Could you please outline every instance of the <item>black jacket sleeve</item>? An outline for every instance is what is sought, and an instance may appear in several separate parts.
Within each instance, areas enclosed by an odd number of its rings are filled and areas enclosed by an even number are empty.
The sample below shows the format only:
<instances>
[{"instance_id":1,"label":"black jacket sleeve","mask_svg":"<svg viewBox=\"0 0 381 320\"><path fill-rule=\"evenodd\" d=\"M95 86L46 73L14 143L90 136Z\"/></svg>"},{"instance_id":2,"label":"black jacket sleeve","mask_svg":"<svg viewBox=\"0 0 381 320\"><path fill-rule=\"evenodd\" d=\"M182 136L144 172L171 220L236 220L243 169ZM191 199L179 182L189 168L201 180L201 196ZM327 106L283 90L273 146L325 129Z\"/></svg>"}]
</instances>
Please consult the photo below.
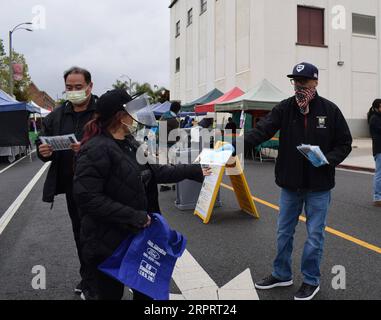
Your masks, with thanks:
<instances>
[{"instance_id":1,"label":"black jacket sleeve","mask_svg":"<svg viewBox=\"0 0 381 320\"><path fill-rule=\"evenodd\" d=\"M157 183L176 183L186 179L193 180L200 182L203 182L204 178L201 166L197 164L193 165L152 165L151 167L154 173L155 178Z\"/></svg>"},{"instance_id":2,"label":"black jacket sleeve","mask_svg":"<svg viewBox=\"0 0 381 320\"><path fill-rule=\"evenodd\" d=\"M109 173L112 168L110 159L107 150L99 150L102 149L94 145L88 148L85 146L80 152L77 159L73 188L74 196L82 214L91 216L106 223L118 224L122 227L142 228L147 221L147 212L136 210L124 204L117 202L104 193L104 186Z\"/></svg>"},{"instance_id":3,"label":"black jacket sleeve","mask_svg":"<svg viewBox=\"0 0 381 320\"><path fill-rule=\"evenodd\" d=\"M372 136L373 137L381 135L381 117L376 115L375 115L370 118L369 126L370 132Z\"/></svg>"},{"instance_id":4,"label":"black jacket sleeve","mask_svg":"<svg viewBox=\"0 0 381 320\"><path fill-rule=\"evenodd\" d=\"M339 108L336 108L335 113L335 126L334 145L333 149L325 155L330 165L331 166L335 167L342 163L351 152L352 150L352 137L347 123L344 117Z\"/></svg>"},{"instance_id":5,"label":"black jacket sleeve","mask_svg":"<svg viewBox=\"0 0 381 320\"><path fill-rule=\"evenodd\" d=\"M45 118L44 118L39 136L52 136L53 134L53 119L54 113L52 113ZM36 141L36 149L38 158L42 161L45 162L53 161L55 158L55 153L53 152L52 156L47 158L42 156L39 152L39 146L42 144L39 138Z\"/></svg>"},{"instance_id":6,"label":"black jacket sleeve","mask_svg":"<svg viewBox=\"0 0 381 320\"><path fill-rule=\"evenodd\" d=\"M254 146L258 146L260 144L273 138L276 133L280 130L281 125L282 109L280 104L273 109L265 118L258 122L257 127L246 132L244 138L245 142Z\"/></svg>"}]
</instances>

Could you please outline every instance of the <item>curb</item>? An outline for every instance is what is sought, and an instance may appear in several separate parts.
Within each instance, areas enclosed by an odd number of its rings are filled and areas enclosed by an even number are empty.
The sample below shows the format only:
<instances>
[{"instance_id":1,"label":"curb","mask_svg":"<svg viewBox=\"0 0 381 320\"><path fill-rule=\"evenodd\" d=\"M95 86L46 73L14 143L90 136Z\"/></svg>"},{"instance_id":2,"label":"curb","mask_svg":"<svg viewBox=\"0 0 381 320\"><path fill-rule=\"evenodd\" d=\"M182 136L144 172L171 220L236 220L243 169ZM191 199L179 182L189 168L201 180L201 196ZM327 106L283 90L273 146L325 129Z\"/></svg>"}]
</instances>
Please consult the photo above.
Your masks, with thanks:
<instances>
[{"instance_id":1,"label":"curb","mask_svg":"<svg viewBox=\"0 0 381 320\"><path fill-rule=\"evenodd\" d=\"M350 165L339 165L338 168L349 170L357 171L362 172L375 173L375 169L363 167L356 166Z\"/></svg>"}]
</instances>

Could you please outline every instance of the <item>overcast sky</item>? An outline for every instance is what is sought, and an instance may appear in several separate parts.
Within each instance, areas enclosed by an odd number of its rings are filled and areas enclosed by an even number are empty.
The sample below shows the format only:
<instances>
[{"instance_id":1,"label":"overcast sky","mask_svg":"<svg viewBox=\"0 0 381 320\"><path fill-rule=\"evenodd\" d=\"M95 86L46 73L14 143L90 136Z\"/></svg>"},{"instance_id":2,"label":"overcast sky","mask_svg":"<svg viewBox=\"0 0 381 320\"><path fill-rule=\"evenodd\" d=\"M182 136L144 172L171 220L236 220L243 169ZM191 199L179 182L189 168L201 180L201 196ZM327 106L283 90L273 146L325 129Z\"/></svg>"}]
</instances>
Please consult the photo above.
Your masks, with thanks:
<instances>
[{"instance_id":1,"label":"overcast sky","mask_svg":"<svg viewBox=\"0 0 381 320\"><path fill-rule=\"evenodd\" d=\"M74 65L82 66L89 69L93 75L94 89L95 94L101 94L111 87L115 80L124 74L129 76L134 81L152 83L150 84L169 87L169 0L18 0L0 0L0 37L3 41L8 54L8 31L19 23L27 21L44 21L39 19L40 8L44 8L46 15L46 28L32 32L21 30L14 33L13 39L14 49L25 55L29 68L30 75L37 86L48 93L55 99L61 96L64 86L62 77L63 71Z\"/></svg>"}]
</instances>

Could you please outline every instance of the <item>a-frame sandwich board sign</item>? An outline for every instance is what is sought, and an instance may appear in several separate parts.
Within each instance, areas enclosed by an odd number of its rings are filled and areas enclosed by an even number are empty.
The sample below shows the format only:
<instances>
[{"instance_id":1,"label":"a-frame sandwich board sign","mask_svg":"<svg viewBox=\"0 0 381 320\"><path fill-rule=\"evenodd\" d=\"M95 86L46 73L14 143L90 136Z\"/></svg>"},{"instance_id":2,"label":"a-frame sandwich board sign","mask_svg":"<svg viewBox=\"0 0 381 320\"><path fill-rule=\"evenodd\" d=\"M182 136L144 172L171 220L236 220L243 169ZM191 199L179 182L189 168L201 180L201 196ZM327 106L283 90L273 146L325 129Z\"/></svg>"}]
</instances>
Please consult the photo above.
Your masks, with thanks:
<instances>
[{"instance_id":1,"label":"a-frame sandwich board sign","mask_svg":"<svg viewBox=\"0 0 381 320\"><path fill-rule=\"evenodd\" d=\"M240 207L243 211L258 219L260 217L252 196L245 176L238 157L234 157L230 155L230 156L224 158L218 157L220 161L216 161L216 163L209 163L209 166L212 170L213 174L210 176L205 178L199 197L194 214L201 218L205 224L208 224L211 218L215 204L216 199L220 188L225 170L228 173L232 186ZM216 143L215 150L208 150L208 154L215 152L225 144L220 141Z\"/></svg>"}]
</instances>

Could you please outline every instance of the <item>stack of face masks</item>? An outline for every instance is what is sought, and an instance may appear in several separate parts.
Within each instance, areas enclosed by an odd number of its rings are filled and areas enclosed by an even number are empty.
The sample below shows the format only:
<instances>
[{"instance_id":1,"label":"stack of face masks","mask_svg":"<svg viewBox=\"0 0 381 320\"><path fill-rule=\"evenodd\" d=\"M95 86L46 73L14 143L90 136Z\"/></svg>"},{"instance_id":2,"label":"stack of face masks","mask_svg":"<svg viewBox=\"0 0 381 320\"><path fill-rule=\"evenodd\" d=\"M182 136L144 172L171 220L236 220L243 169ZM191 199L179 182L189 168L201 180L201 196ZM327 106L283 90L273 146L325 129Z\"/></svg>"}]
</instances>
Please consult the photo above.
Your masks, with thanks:
<instances>
[{"instance_id":1,"label":"stack of face masks","mask_svg":"<svg viewBox=\"0 0 381 320\"><path fill-rule=\"evenodd\" d=\"M319 146L315 146L307 145L302 144L302 145L297 147L298 150L311 162L313 166L318 167L329 164L329 163Z\"/></svg>"}]
</instances>

